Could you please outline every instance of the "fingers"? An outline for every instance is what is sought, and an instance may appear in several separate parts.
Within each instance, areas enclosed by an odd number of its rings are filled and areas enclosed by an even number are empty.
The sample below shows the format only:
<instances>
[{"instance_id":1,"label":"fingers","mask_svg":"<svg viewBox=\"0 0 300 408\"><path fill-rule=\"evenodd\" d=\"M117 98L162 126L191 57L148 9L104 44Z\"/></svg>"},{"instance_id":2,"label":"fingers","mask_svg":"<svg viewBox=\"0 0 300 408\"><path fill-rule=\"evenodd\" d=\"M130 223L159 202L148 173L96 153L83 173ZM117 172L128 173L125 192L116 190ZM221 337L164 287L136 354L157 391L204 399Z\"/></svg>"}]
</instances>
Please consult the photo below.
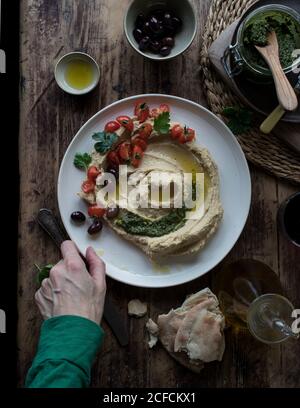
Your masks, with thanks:
<instances>
[{"instance_id":1,"label":"fingers","mask_svg":"<svg viewBox=\"0 0 300 408\"><path fill-rule=\"evenodd\" d=\"M61 246L61 250L63 257L64 261L68 271L73 272L82 271L82 270L85 266L83 261L79 254L78 250L74 243L71 241L64 241Z\"/></svg>"},{"instance_id":2,"label":"fingers","mask_svg":"<svg viewBox=\"0 0 300 408\"><path fill-rule=\"evenodd\" d=\"M51 279L44 279L42 282L40 290L40 292L49 302L53 302L52 295L52 284L50 280Z\"/></svg>"},{"instance_id":3,"label":"fingers","mask_svg":"<svg viewBox=\"0 0 300 408\"><path fill-rule=\"evenodd\" d=\"M106 289L105 276L105 265L104 263L96 253L92 247L89 247L86 252L86 258L89 265L89 270L90 274L99 286L101 288L105 290Z\"/></svg>"},{"instance_id":4,"label":"fingers","mask_svg":"<svg viewBox=\"0 0 300 408\"><path fill-rule=\"evenodd\" d=\"M53 306L52 301L50 301L44 297L43 293L42 295L42 290L41 288L36 292L35 296L35 300L40 312L45 320L51 317L52 315Z\"/></svg>"},{"instance_id":5,"label":"fingers","mask_svg":"<svg viewBox=\"0 0 300 408\"><path fill-rule=\"evenodd\" d=\"M55 266L54 265L50 271L49 278L50 281L53 288L54 286L54 288L58 285L61 278L65 273L66 272L66 268L65 264L63 260L61 260Z\"/></svg>"}]
</instances>

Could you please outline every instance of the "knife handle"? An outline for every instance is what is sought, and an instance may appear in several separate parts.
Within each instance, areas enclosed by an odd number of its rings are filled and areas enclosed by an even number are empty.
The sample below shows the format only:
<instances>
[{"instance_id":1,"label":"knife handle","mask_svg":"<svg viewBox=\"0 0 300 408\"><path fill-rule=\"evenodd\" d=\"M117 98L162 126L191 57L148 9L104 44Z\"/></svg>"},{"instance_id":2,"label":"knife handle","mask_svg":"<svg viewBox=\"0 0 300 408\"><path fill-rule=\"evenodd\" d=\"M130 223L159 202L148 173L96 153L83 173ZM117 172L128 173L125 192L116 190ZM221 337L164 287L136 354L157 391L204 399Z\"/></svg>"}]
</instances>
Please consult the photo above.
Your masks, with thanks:
<instances>
[{"instance_id":1,"label":"knife handle","mask_svg":"<svg viewBox=\"0 0 300 408\"><path fill-rule=\"evenodd\" d=\"M37 220L39 224L43 229L52 239L59 249L60 249L61 245L64 241L69 239L67 236L62 230L57 221L57 220L51 210L47 209L41 209L38 214L37 219ZM89 266L87 262L85 257L81 254L79 254L86 266L87 270L89 270Z\"/></svg>"},{"instance_id":2,"label":"knife handle","mask_svg":"<svg viewBox=\"0 0 300 408\"><path fill-rule=\"evenodd\" d=\"M57 246L59 249L61 246L62 242L64 242L67 238L65 234L62 230L53 214L51 210L47 209L41 209L38 214L37 219L37 220L39 224L44 230L50 236Z\"/></svg>"}]
</instances>

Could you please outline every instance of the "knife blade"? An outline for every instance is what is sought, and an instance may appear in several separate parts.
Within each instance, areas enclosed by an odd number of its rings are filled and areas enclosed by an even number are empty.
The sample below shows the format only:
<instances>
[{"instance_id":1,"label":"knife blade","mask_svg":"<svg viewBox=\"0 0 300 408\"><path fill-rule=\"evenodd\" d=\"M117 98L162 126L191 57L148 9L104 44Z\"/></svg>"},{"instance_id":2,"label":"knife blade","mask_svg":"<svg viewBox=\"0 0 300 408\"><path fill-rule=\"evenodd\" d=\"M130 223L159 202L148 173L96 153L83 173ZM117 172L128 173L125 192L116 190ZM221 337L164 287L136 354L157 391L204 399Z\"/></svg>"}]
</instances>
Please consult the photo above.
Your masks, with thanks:
<instances>
[{"instance_id":1,"label":"knife blade","mask_svg":"<svg viewBox=\"0 0 300 408\"><path fill-rule=\"evenodd\" d=\"M103 316L106 322L110 327L113 333L118 341L120 345L124 347L128 345L129 341L128 331L120 314L119 311L108 295L106 295L104 310ZM61 243L70 238L65 233L61 228L57 220L51 210L45 208L40 210L38 214L36 219L38 223L41 227L52 239L56 245L60 249ZM85 257L81 255L82 258L87 266L88 267Z\"/></svg>"}]
</instances>

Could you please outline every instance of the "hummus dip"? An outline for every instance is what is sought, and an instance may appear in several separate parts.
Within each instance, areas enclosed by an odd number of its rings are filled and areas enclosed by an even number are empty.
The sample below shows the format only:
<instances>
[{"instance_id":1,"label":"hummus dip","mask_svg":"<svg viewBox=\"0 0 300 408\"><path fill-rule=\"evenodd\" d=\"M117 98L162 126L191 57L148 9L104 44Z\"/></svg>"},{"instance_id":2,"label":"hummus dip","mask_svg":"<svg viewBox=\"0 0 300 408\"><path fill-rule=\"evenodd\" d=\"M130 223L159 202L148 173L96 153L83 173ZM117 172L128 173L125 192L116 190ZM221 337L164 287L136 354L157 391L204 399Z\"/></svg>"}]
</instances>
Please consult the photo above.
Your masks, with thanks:
<instances>
[{"instance_id":1,"label":"hummus dip","mask_svg":"<svg viewBox=\"0 0 300 408\"><path fill-rule=\"evenodd\" d=\"M190 255L198 252L203 248L216 231L220 224L223 216L223 211L220 199L218 170L208 150L193 142L182 144L171 138L169 134L159 134L153 130L149 139L147 148L138 168L127 164L127 189L131 196L139 198L143 205L136 207L136 200L128 200L126 207L120 204L124 202L124 193L121 185L117 184L114 204L119 206L118 216L114 219L104 218L109 226L122 238L131 242L145 252L147 256L153 259L174 256ZM104 195L99 193L103 187L102 175L97 178L95 193L91 194L78 193L91 204L101 205ZM181 194L185 200L191 190L195 204L193 208L187 207L177 208L177 194ZM105 170L107 165L106 156L94 151L92 155L92 164ZM156 194L149 194L149 189L142 188L150 179ZM162 191L169 188L170 194L166 201ZM126 138L126 132L119 130L118 135L120 139ZM198 181L197 174L202 174L201 185L197 186ZM134 130L138 128L139 122L134 119ZM191 174L190 180L186 181L184 174ZM170 129L178 123L174 122L170 124ZM153 119L146 120L153 125ZM197 187L197 194L193 193Z\"/></svg>"}]
</instances>

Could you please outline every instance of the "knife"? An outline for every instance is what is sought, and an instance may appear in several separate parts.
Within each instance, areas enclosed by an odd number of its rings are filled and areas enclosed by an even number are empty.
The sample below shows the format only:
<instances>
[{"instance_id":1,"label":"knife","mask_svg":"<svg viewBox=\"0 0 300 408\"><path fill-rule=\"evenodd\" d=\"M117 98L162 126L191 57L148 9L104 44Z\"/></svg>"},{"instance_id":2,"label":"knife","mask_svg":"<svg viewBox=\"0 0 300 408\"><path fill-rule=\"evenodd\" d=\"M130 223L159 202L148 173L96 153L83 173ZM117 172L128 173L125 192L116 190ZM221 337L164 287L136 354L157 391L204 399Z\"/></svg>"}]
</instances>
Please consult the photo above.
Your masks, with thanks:
<instances>
[{"instance_id":1,"label":"knife","mask_svg":"<svg viewBox=\"0 0 300 408\"><path fill-rule=\"evenodd\" d=\"M120 345L124 347L128 345L129 341L128 331L120 314L118 310L107 294L106 296L103 315L105 320L110 327L112 331L117 339ZM41 209L38 214L37 219L38 223L42 228L52 239L58 248L60 249L62 242L69 239L66 233L62 231L62 230L57 220L50 209ZM87 266L88 266L85 258L81 255L82 258Z\"/></svg>"},{"instance_id":2,"label":"knife","mask_svg":"<svg viewBox=\"0 0 300 408\"><path fill-rule=\"evenodd\" d=\"M261 125L260 128L261 132L265 134L270 134L271 132L281 119L283 117L286 112L282 106L278 104L278 107L274 109L274 110L265 120ZM300 75L299 75L297 84L296 85L294 89L296 93L296 94L300 95Z\"/></svg>"}]
</instances>

